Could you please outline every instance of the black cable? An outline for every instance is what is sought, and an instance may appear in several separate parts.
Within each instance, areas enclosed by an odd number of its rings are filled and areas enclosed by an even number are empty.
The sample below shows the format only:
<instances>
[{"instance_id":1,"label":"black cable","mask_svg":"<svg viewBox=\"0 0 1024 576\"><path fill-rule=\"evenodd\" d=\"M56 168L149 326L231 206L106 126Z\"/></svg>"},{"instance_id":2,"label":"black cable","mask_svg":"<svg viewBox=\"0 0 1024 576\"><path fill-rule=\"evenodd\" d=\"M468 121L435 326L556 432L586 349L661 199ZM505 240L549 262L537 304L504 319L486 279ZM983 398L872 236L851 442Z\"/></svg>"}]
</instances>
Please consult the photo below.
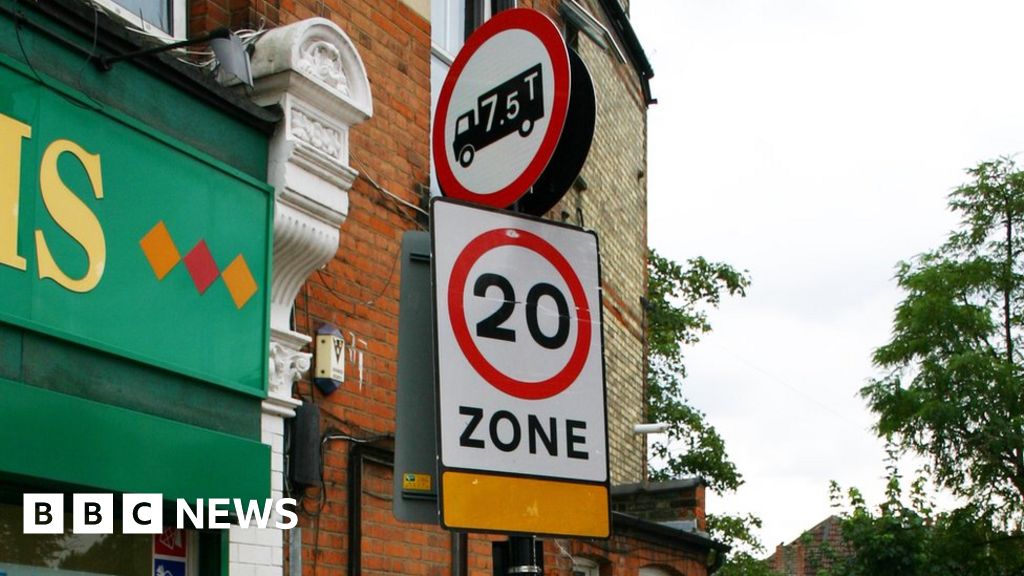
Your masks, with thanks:
<instances>
[{"instance_id":1,"label":"black cable","mask_svg":"<svg viewBox=\"0 0 1024 576\"><path fill-rule=\"evenodd\" d=\"M24 61L31 71L39 83L46 85L46 84L35 69L30 60L24 47L21 34L21 29L22 23L29 22L22 13L21 10L20 0L16 0L14 1L16 11L15 15L15 29L17 42Z\"/></svg>"},{"instance_id":2,"label":"black cable","mask_svg":"<svg viewBox=\"0 0 1024 576\"><path fill-rule=\"evenodd\" d=\"M318 269L317 273L320 278L322 284L330 293L339 298L354 304L358 304L371 307L376 305L376 300L383 296L392 283L397 269L397 264L400 259L400 253L401 247L399 246L394 257L389 275L383 287L370 299L364 301L341 293L337 291L328 283L327 279L323 273L322 269Z\"/></svg>"},{"instance_id":3,"label":"black cable","mask_svg":"<svg viewBox=\"0 0 1024 576\"><path fill-rule=\"evenodd\" d=\"M93 10L93 24L92 43L89 49L89 53L79 70L77 74L76 86L82 91L82 80L84 72L89 66L89 64L97 55L96 51L98 46L99 11L92 0L89 1L90 5Z\"/></svg>"},{"instance_id":4,"label":"black cable","mask_svg":"<svg viewBox=\"0 0 1024 576\"><path fill-rule=\"evenodd\" d=\"M317 576L319 549L320 519L327 502L327 486L325 476L325 453L327 444L333 440L344 440L351 443L355 446L365 446L383 440L392 439L391 435L380 435L364 438L355 437L335 429L328 429L321 438L320 450L321 454L320 463L320 492L318 496L318 510L314 517L314 543L313 566L313 576ZM351 459L353 450L350 450Z\"/></svg>"},{"instance_id":5,"label":"black cable","mask_svg":"<svg viewBox=\"0 0 1024 576\"><path fill-rule=\"evenodd\" d=\"M21 8L20 0L14 0L15 10L0 6L0 11L9 15L14 19L16 38L18 46L24 61L38 82L55 93L66 101L75 106L87 110L104 108L102 104L80 89L79 92L93 104L92 108L61 90L49 85L35 68L27 54L21 35L21 28L23 24L31 27L70 50L86 55L86 63L92 56L91 52L58 34L51 31L26 17Z\"/></svg>"}]
</instances>

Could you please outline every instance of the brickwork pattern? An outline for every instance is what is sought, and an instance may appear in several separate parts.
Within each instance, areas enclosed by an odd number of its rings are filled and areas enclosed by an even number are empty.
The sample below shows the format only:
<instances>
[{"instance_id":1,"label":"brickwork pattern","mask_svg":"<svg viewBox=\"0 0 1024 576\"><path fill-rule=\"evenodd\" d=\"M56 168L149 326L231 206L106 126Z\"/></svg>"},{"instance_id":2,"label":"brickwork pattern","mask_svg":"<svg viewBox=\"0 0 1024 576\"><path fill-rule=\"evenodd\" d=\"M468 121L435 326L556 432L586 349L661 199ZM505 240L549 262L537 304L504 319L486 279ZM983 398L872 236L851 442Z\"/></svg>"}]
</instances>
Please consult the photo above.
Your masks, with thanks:
<instances>
[{"instance_id":1,"label":"brickwork pattern","mask_svg":"<svg viewBox=\"0 0 1024 576\"><path fill-rule=\"evenodd\" d=\"M613 498L611 510L652 522L662 522L684 520L695 520L697 529L706 531L706 485L702 482L695 482L676 488L671 486L687 481L672 481L648 485L648 489L640 490L625 494L616 494Z\"/></svg>"},{"instance_id":2,"label":"brickwork pattern","mask_svg":"<svg viewBox=\"0 0 1024 576\"><path fill-rule=\"evenodd\" d=\"M265 529L232 527L228 551L231 576L276 576L282 573L284 562L283 546L284 532L279 529L269 528ZM276 415L265 414L261 415L261 441L271 447L271 498L280 500L284 495L283 477L284 465L284 420Z\"/></svg>"},{"instance_id":3,"label":"brickwork pattern","mask_svg":"<svg viewBox=\"0 0 1024 576\"><path fill-rule=\"evenodd\" d=\"M644 370L645 358L642 308L639 300L646 293L647 215L646 194L646 110L639 96L639 87L630 69L583 34L579 34L577 50L588 67L596 88L597 115L593 144L581 174L588 188L571 192L553 212L567 213L570 220L597 232L600 240L604 309L604 332L612 483L616 484L637 482L643 479L646 463L644 437L634 434L632 425L645 422ZM585 3L592 14L601 14L596 2Z\"/></svg>"},{"instance_id":4,"label":"brickwork pattern","mask_svg":"<svg viewBox=\"0 0 1024 576\"><path fill-rule=\"evenodd\" d=\"M295 330L311 335L322 322L339 326L350 349L344 384L332 397L324 398L305 381L298 386L304 401L316 399L322 414L321 429L364 439L394 435L400 238L404 231L425 226L416 213L383 194L376 185L413 204L421 205L420 187L429 182L430 23L400 0L191 0L189 34L196 34L224 25L235 29L282 25L312 17L326 17L339 25L357 46L371 82L374 117L350 132L351 165L367 177L358 179L349 194L349 208L336 258L309 279L296 301ZM611 478L617 484L643 480L645 439L632 433L632 426L643 421L644 349L641 302L646 280L646 112L632 68L581 35L579 49L598 87L598 120L593 147L582 174L589 188L571 193L548 215L597 231L601 245ZM452 563L450 534L437 527L401 523L392 518L392 469L384 464L367 463L360 479L360 558L363 574L449 575ZM324 452L323 508L319 491L310 489L302 505L308 513L301 514L303 574L346 574L351 549L348 501L351 441L329 441ZM706 574L706 559L618 535L608 542L547 541L545 556L549 574L571 575L567 553L595 559L606 568L601 574L636 574L641 566L659 566L678 574ZM263 551L238 544L231 549L232 574L281 574L288 564L272 552L268 563ZM473 535L468 543L468 573L482 576L491 574L491 544L497 537ZM558 21L557 0L523 0L519 6L539 9ZM279 536L263 536L269 549L281 549ZM596 1L579 0L596 16L602 13ZM264 431L265 441L274 444L277 431Z\"/></svg>"},{"instance_id":5,"label":"brickwork pattern","mask_svg":"<svg viewBox=\"0 0 1024 576\"><path fill-rule=\"evenodd\" d=\"M814 527L806 531L797 539L787 545L779 544L773 554L767 559L767 563L773 570L788 576L810 576L829 571L832 567L834 558L842 558L851 553L850 546L843 537L841 519L836 516L830 516Z\"/></svg>"},{"instance_id":6,"label":"brickwork pattern","mask_svg":"<svg viewBox=\"0 0 1024 576\"><path fill-rule=\"evenodd\" d=\"M623 536L614 536L606 542L600 543L592 542L572 541L570 556L590 559L599 565L601 576L626 575L638 575L640 568L658 568L667 573L682 576L707 575L707 555L680 549L674 546L646 544L639 546L634 538ZM571 576L571 561L561 551L556 549L556 553L546 553L545 566L552 575Z\"/></svg>"}]
</instances>

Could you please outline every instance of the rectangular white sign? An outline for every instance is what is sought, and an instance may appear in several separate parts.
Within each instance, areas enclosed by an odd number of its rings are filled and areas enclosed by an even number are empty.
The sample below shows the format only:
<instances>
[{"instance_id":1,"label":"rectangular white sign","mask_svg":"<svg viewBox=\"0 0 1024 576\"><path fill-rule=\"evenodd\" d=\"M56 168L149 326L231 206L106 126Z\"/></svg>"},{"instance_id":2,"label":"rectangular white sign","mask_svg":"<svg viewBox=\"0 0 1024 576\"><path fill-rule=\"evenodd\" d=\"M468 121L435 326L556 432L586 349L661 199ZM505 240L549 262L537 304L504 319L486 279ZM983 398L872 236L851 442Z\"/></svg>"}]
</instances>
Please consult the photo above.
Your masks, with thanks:
<instances>
[{"instance_id":1,"label":"rectangular white sign","mask_svg":"<svg viewBox=\"0 0 1024 576\"><path fill-rule=\"evenodd\" d=\"M433 201L432 220L437 369L441 461L444 468L599 483L608 481L607 433L598 244L596 234L572 227L440 199Z\"/></svg>"}]
</instances>

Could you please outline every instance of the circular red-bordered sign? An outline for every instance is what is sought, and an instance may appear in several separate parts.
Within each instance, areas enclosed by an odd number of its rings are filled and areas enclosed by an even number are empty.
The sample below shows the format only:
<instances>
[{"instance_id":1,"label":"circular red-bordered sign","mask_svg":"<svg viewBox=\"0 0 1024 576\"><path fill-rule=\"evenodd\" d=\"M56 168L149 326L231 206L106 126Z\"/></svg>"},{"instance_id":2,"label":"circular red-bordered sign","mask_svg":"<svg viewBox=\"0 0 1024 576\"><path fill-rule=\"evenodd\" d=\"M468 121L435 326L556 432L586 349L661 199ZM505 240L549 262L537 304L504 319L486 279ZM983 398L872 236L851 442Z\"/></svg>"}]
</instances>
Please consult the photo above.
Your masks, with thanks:
<instances>
[{"instance_id":1,"label":"circular red-bordered sign","mask_svg":"<svg viewBox=\"0 0 1024 576\"><path fill-rule=\"evenodd\" d=\"M587 361L591 339L590 313L584 289L572 266L554 246L535 234L519 229L500 228L488 231L471 240L458 256L452 268L447 295L449 313L454 336L460 348L472 367L489 383L499 390L521 399L534 400L549 398L558 394L575 382ZM488 251L502 246L515 246L531 250L541 256L555 268L567 286L575 306L577 325L576 341L568 361L557 373L541 381L526 381L514 378L500 371L481 352L469 331L463 303L468 275L474 264Z\"/></svg>"},{"instance_id":2,"label":"circular red-bordered sign","mask_svg":"<svg viewBox=\"0 0 1024 576\"><path fill-rule=\"evenodd\" d=\"M530 9L511 9L499 13L473 33L457 56L443 83L438 99L432 131L432 152L437 180L444 195L483 205L502 208L512 205L537 181L555 152L567 115L570 92L570 66L567 48L555 23L541 13Z\"/></svg>"}]
</instances>

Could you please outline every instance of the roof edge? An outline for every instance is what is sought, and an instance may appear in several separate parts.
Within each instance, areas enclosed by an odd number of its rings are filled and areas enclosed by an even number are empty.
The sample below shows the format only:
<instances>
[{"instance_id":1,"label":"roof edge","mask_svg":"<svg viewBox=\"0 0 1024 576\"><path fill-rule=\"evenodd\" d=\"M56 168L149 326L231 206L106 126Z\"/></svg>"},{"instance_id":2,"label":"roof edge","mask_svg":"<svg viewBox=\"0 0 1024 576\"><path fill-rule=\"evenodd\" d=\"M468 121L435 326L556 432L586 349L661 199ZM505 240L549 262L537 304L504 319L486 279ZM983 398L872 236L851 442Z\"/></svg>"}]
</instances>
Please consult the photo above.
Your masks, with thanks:
<instances>
[{"instance_id":1,"label":"roof edge","mask_svg":"<svg viewBox=\"0 0 1024 576\"><path fill-rule=\"evenodd\" d=\"M709 551L714 550L723 555L733 549L728 545L701 535L672 528L659 523L644 520L619 512L612 512L613 533L619 533L622 528L640 533L653 541L670 546L675 546L681 544L693 546Z\"/></svg>"},{"instance_id":2,"label":"roof edge","mask_svg":"<svg viewBox=\"0 0 1024 576\"><path fill-rule=\"evenodd\" d=\"M657 103L657 99L652 97L649 79L655 76L653 69L625 11L618 0L599 0L600 4L609 18L617 34L623 43L630 61L638 76L645 101L648 106Z\"/></svg>"},{"instance_id":3,"label":"roof edge","mask_svg":"<svg viewBox=\"0 0 1024 576\"><path fill-rule=\"evenodd\" d=\"M623 496L641 493L657 493L674 491L694 488L702 486L707 486L707 481L702 477L699 476L695 477L678 479L660 482L647 482L616 485L611 487L611 496Z\"/></svg>"}]
</instances>

